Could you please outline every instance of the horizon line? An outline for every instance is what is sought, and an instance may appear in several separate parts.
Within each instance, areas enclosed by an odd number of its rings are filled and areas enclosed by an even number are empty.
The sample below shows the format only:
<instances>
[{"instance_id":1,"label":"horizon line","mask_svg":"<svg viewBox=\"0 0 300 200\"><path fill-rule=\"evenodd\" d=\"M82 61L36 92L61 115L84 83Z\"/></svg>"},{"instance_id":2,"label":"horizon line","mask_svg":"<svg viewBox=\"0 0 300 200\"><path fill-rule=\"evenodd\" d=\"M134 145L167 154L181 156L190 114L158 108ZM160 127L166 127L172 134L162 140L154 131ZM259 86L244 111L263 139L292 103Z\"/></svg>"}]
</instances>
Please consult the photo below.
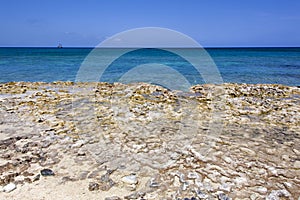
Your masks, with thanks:
<instances>
[{"instance_id":1,"label":"horizon line","mask_svg":"<svg viewBox=\"0 0 300 200\"><path fill-rule=\"evenodd\" d=\"M299 46L279 46L281 45L275 46L271 46L272 45L268 46L203 46L198 48L300 48L300 44ZM98 48L109 48L113 49L126 48L163 48L184 48L190 48L190 49L195 48L197 47L183 47L185 46L179 47L104 47L82 46L63 46L62 49L66 48L87 48L91 49ZM0 46L0 48L50 48L59 49L57 46Z\"/></svg>"}]
</instances>

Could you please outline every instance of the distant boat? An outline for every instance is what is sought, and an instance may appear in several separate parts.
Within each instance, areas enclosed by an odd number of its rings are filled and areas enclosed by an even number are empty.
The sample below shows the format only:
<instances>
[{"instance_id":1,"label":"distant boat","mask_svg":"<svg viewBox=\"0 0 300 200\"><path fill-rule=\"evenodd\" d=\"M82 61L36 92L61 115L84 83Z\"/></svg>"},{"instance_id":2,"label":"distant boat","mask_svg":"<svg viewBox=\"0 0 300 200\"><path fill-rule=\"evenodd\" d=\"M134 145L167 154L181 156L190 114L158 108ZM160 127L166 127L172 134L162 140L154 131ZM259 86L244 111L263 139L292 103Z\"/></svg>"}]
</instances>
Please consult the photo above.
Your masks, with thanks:
<instances>
[{"instance_id":1,"label":"distant boat","mask_svg":"<svg viewBox=\"0 0 300 200\"><path fill-rule=\"evenodd\" d=\"M63 48L61 43L59 43L57 47L58 48Z\"/></svg>"}]
</instances>

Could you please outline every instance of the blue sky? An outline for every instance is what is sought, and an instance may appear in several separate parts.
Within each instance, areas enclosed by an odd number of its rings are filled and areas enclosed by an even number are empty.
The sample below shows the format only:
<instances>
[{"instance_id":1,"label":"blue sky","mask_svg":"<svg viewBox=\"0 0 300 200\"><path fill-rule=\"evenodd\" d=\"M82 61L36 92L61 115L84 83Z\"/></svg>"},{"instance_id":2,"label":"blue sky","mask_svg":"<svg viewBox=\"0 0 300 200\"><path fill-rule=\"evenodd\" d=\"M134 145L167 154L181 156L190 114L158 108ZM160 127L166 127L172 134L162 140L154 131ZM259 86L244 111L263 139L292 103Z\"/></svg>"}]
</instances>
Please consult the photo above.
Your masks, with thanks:
<instances>
[{"instance_id":1,"label":"blue sky","mask_svg":"<svg viewBox=\"0 0 300 200\"><path fill-rule=\"evenodd\" d=\"M72 0L0 0L0 46L55 46L60 42L65 46L95 46L106 38L115 34L129 29L141 27L162 27L172 29L188 35L196 40L203 46L208 47L215 46L219 47L234 46L300 46L300 0L179 0Z\"/></svg>"}]
</instances>

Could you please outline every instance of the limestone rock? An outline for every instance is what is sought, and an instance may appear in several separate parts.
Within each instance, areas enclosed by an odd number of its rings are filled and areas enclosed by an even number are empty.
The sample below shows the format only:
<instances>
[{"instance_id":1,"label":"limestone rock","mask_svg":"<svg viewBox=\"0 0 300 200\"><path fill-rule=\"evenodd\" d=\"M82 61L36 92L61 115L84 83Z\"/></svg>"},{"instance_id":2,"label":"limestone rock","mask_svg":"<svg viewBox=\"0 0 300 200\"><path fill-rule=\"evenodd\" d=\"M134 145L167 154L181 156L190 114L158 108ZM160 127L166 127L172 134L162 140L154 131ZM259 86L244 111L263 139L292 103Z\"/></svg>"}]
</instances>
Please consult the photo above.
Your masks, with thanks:
<instances>
[{"instance_id":1,"label":"limestone rock","mask_svg":"<svg viewBox=\"0 0 300 200\"><path fill-rule=\"evenodd\" d=\"M8 193L16 189L16 185L14 183L10 183L8 184L4 186L3 185L2 191Z\"/></svg>"}]
</instances>

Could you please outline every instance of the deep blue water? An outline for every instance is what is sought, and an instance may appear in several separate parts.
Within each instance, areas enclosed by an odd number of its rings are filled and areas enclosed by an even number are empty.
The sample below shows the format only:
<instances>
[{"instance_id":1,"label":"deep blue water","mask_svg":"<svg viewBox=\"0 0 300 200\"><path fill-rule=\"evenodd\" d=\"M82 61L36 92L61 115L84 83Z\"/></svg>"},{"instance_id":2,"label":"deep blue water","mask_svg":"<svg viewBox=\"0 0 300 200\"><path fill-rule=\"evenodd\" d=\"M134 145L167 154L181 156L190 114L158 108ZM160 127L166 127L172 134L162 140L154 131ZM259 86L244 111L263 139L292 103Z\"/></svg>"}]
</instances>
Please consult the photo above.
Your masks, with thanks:
<instances>
[{"instance_id":1,"label":"deep blue water","mask_svg":"<svg viewBox=\"0 0 300 200\"><path fill-rule=\"evenodd\" d=\"M243 83L267 83L300 86L300 48L208 48L207 50L220 72L224 82ZM86 57L92 50L91 48L65 48L61 49L53 48L0 48L0 82L21 81L35 82L38 81L50 82L57 81L75 81L77 73L82 63ZM134 66L140 64L140 60L150 58L160 58L160 61L167 65L176 63L175 70L187 74L187 78L193 79L193 83L203 83L203 80L194 80L193 77L197 72L189 67L187 63L174 56L161 57L162 53L158 51L150 51L148 52L142 51L134 55L129 53L127 57L115 61L105 73L100 81L116 81L125 72L129 69L128 66Z\"/></svg>"}]
</instances>

